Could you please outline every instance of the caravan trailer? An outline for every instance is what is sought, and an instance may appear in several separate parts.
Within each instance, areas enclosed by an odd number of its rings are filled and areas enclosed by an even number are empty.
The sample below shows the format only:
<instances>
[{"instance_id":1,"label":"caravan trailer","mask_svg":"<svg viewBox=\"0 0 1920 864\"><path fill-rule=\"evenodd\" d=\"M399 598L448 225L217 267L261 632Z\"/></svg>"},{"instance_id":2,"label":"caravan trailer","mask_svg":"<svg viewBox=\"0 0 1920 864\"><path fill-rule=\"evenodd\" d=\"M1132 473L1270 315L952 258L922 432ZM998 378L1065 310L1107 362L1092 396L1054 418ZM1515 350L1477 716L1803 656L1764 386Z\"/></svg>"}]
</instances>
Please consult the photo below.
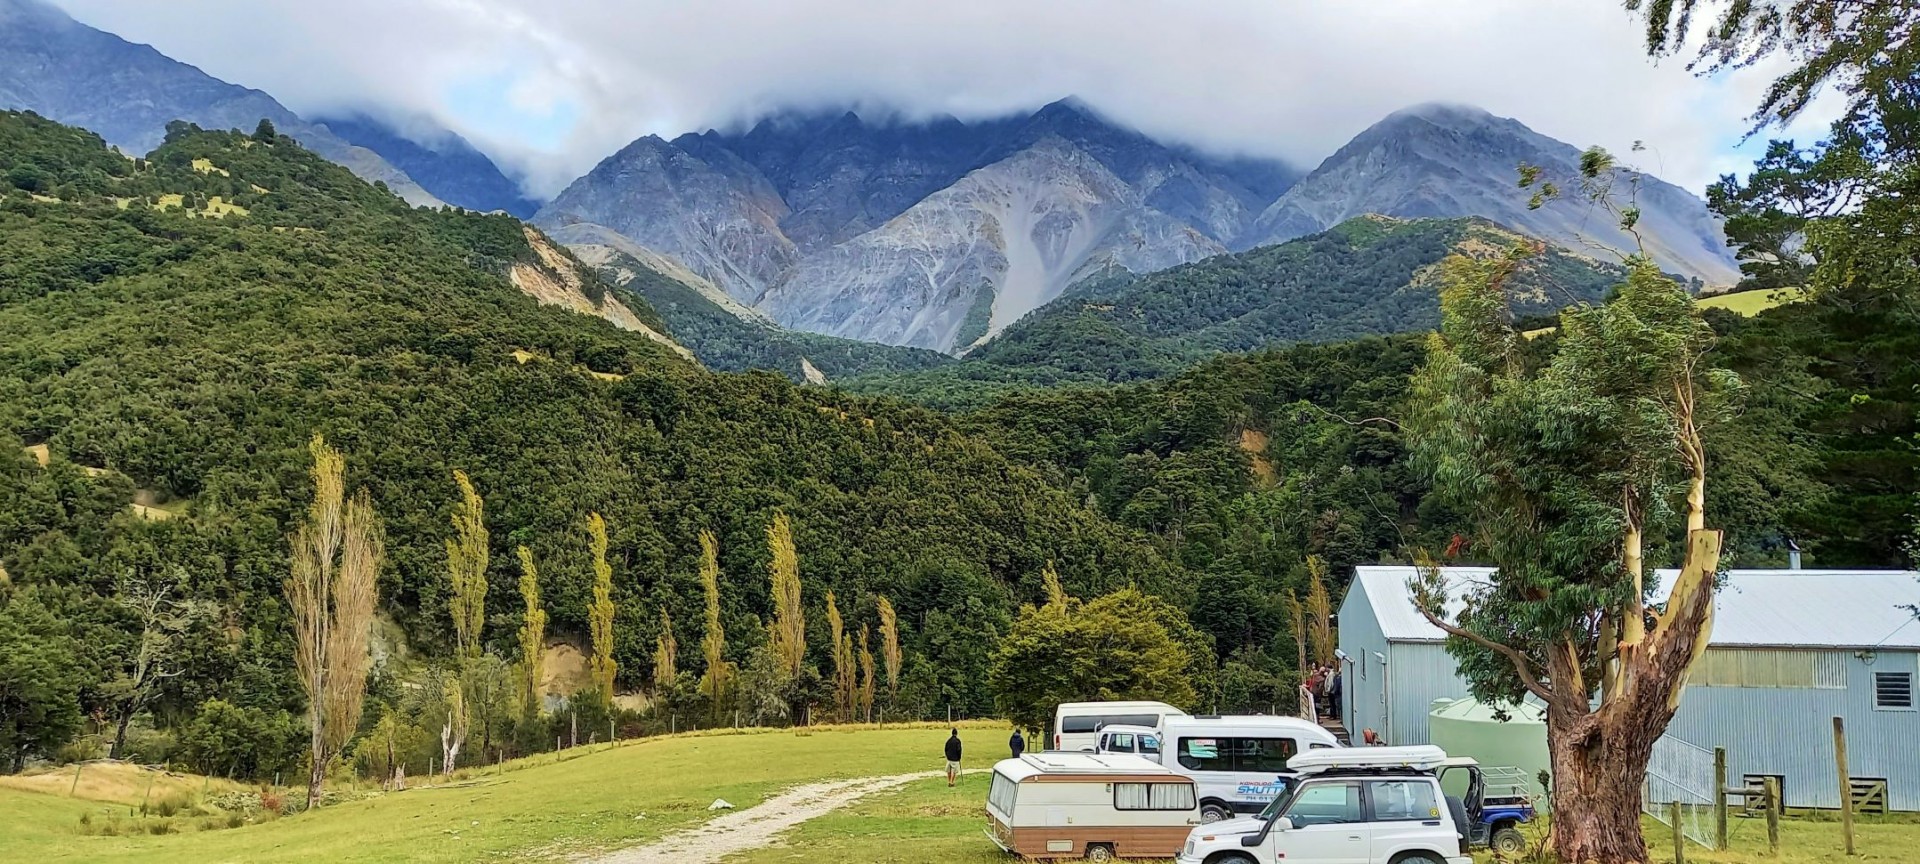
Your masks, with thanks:
<instances>
[{"instance_id":1,"label":"caravan trailer","mask_svg":"<svg viewBox=\"0 0 1920 864\"><path fill-rule=\"evenodd\" d=\"M994 766L987 804L989 838L1007 852L1032 859L1081 858L1091 861L1110 861L1120 858L1170 858L1177 854L1192 828L1201 823L1193 781L1139 756L1046 751L1000 761Z\"/></svg>"}]
</instances>

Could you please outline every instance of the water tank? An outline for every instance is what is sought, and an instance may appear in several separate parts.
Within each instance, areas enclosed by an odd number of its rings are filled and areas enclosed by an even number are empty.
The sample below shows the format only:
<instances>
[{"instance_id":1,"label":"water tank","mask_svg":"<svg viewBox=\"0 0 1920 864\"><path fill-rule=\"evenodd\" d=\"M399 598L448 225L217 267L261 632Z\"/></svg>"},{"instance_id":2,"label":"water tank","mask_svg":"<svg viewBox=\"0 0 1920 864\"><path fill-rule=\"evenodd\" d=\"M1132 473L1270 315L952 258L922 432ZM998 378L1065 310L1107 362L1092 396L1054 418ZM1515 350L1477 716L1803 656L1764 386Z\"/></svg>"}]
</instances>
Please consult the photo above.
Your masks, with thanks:
<instances>
[{"instance_id":1,"label":"water tank","mask_svg":"<svg viewBox=\"0 0 1920 864\"><path fill-rule=\"evenodd\" d=\"M1512 768L1541 808L1545 808L1544 792L1538 784L1538 775L1550 766L1543 709L1533 705L1489 705L1470 698L1435 700L1429 715L1430 741L1451 756L1470 756L1486 768ZM1489 785L1501 785L1501 780L1490 776ZM1490 796L1500 794L1499 789L1489 789Z\"/></svg>"}]
</instances>

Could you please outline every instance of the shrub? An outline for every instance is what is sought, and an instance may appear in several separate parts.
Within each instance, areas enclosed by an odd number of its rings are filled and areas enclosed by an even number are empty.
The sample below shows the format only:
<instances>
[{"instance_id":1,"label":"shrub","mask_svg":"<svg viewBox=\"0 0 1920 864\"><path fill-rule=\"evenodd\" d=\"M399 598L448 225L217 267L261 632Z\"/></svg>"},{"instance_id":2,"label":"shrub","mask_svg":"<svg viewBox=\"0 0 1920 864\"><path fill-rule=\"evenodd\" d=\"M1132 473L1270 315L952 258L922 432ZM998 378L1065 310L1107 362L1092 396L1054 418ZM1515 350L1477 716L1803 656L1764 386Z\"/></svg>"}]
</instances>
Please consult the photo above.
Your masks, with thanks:
<instances>
[{"instance_id":1,"label":"shrub","mask_svg":"<svg viewBox=\"0 0 1920 864\"><path fill-rule=\"evenodd\" d=\"M298 763L304 733L292 716L284 712L269 712L256 708L242 708L217 699L204 702L197 716L179 735L179 748L184 761L201 773L260 779L288 770Z\"/></svg>"}]
</instances>

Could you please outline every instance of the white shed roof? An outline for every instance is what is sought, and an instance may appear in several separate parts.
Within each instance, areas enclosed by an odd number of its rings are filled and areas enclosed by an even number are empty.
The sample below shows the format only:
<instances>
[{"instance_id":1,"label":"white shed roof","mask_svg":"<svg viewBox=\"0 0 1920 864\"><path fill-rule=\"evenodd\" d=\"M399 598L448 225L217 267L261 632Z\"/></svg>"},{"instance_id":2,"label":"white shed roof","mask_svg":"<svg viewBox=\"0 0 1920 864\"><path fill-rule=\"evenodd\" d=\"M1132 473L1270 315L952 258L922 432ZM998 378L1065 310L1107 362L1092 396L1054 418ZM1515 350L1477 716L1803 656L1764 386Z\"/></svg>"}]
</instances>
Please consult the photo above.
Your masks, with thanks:
<instances>
[{"instance_id":1,"label":"white shed roof","mask_svg":"<svg viewBox=\"0 0 1920 864\"><path fill-rule=\"evenodd\" d=\"M1716 596L1716 615L1711 645L1727 647L1744 646L1920 649L1920 623L1902 604L1920 604L1920 572L1853 570L1733 570ZM1427 621L1415 608L1406 583L1416 575L1416 568L1405 565L1369 565L1356 568L1355 581L1364 591L1388 641L1424 642L1445 640L1445 633ZM1450 598L1458 598L1486 583L1494 570L1482 567L1442 567ZM1668 584L1677 570L1656 570L1660 584ZM1457 600L1452 600L1449 611L1457 610Z\"/></svg>"}]
</instances>

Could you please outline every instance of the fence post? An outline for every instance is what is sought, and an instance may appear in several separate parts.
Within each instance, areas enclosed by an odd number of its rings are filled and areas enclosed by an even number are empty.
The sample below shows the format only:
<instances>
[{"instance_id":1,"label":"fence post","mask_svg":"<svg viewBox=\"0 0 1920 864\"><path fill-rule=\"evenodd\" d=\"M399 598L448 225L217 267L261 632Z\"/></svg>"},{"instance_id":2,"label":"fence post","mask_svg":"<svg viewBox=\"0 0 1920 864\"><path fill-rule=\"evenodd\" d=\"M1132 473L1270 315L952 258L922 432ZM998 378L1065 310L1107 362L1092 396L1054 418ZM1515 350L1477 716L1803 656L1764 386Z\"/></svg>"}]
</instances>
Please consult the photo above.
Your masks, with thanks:
<instances>
[{"instance_id":1,"label":"fence post","mask_svg":"<svg viewBox=\"0 0 1920 864\"><path fill-rule=\"evenodd\" d=\"M1672 833L1674 858L1675 864L1684 864L1684 835L1682 825L1681 803L1676 799L1669 803L1668 819Z\"/></svg>"},{"instance_id":2,"label":"fence post","mask_svg":"<svg viewBox=\"0 0 1920 864\"><path fill-rule=\"evenodd\" d=\"M1779 824L1781 803L1779 779L1772 777L1766 777L1763 782L1764 788L1764 805L1766 809L1766 823L1770 854L1777 856L1779 852Z\"/></svg>"},{"instance_id":3,"label":"fence post","mask_svg":"<svg viewBox=\"0 0 1920 864\"><path fill-rule=\"evenodd\" d=\"M1723 747L1716 747L1713 752L1714 767L1713 813L1715 821L1715 849L1725 851L1728 846L1727 777L1727 750Z\"/></svg>"},{"instance_id":4,"label":"fence post","mask_svg":"<svg viewBox=\"0 0 1920 864\"><path fill-rule=\"evenodd\" d=\"M77 786L83 769L84 763L76 760L75 765L75 774L70 789L69 797L74 797L77 792Z\"/></svg>"},{"instance_id":5,"label":"fence post","mask_svg":"<svg viewBox=\"0 0 1920 864\"><path fill-rule=\"evenodd\" d=\"M1844 720L1840 715L1832 718L1836 765L1838 780L1845 855L1852 856L1856 854L1854 833L1852 796L1844 729Z\"/></svg>"}]
</instances>

